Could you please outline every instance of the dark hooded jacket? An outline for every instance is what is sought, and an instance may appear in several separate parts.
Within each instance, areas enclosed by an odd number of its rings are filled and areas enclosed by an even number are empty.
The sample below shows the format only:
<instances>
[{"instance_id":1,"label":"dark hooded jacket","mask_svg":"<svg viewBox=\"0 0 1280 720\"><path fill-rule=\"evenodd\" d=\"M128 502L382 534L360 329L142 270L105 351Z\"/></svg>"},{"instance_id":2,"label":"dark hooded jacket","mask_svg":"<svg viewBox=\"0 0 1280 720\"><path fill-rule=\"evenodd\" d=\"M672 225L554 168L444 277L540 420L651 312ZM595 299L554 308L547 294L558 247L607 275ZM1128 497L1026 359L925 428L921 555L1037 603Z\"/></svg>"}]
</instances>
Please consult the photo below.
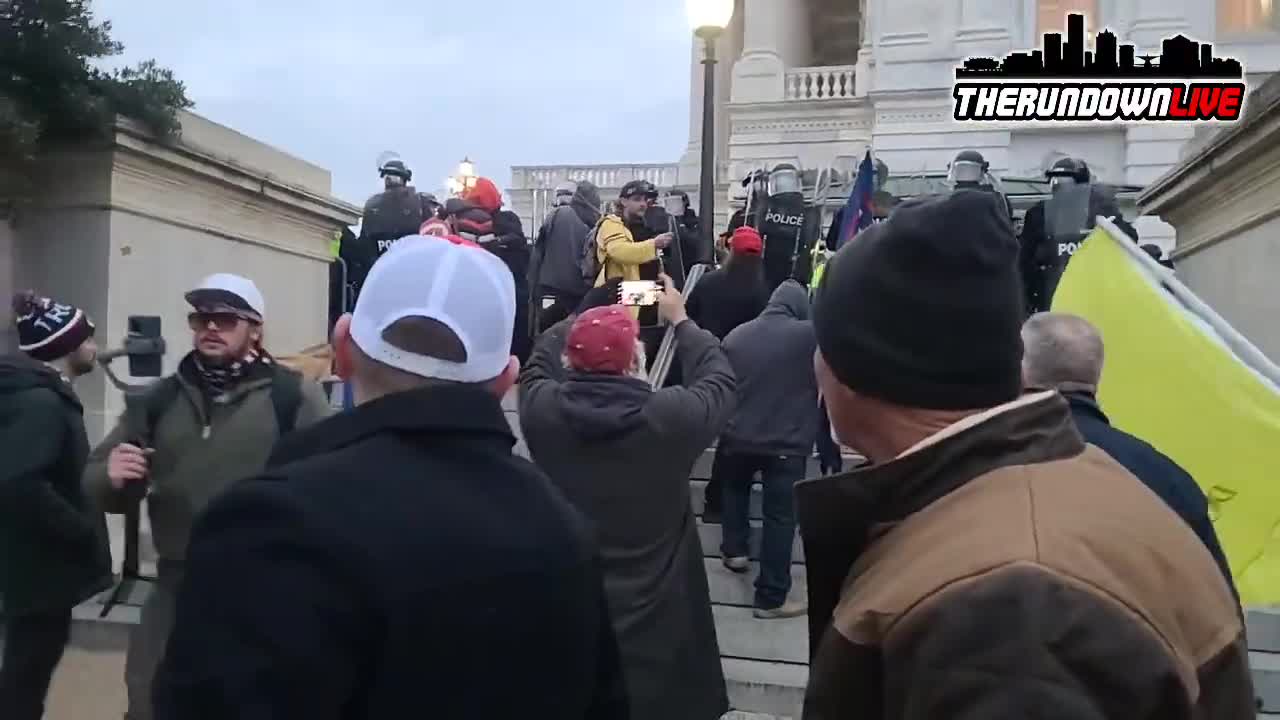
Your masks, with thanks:
<instances>
[{"instance_id":1,"label":"dark hooded jacket","mask_svg":"<svg viewBox=\"0 0 1280 720\"><path fill-rule=\"evenodd\" d=\"M0 466L0 593L5 614L15 615L69 609L111 585L111 563L104 516L81 490L81 475L89 453L81 403L68 383L48 367L23 355L0 357L0 451L5 459Z\"/></svg>"},{"instance_id":2,"label":"dark hooded jacket","mask_svg":"<svg viewBox=\"0 0 1280 720\"><path fill-rule=\"evenodd\" d=\"M543 334L521 378L519 389L521 427L533 459L596 527L602 555L606 590L620 649L633 720L717 720L729 708L696 522L690 505L689 478L694 463L724 427L734 405L734 373L714 336L687 320L676 327L678 359L687 385L652 391L646 381L619 376L565 372L561 359L570 319Z\"/></svg>"},{"instance_id":3,"label":"dark hooded jacket","mask_svg":"<svg viewBox=\"0 0 1280 720\"><path fill-rule=\"evenodd\" d=\"M1144 441L1112 426L1093 395L1083 392L1064 392L1077 427L1087 442L1100 448L1128 470L1167 504L1199 537L1221 569L1228 584L1236 592L1228 563L1210 518L1208 502L1204 494L1191 476L1175 462Z\"/></svg>"},{"instance_id":4,"label":"dark hooded jacket","mask_svg":"<svg viewBox=\"0 0 1280 720\"><path fill-rule=\"evenodd\" d=\"M758 317L769 301L770 292L761 257L735 258L731 256L724 266L706 273L688 294L688 315L722 341L734 328Z\"/></svg>"},{"instance_id":5,"label":"dark hooded jacket","mask_svg":"<svg viewBox=\"0 0 1280 720\"><path fill-rule=\"evenodd\" d=\"M458 235L480 245L501 259L512 273L516 291L516 322L513 330L512 353L523 361L529 356L531 334L528 319L529 313L528 300L530 292L528 277L530 265L531 251L518 216L509 211L499 210L491 211L465 202L457 203L450 201L449 207L452 211L452 223Z\"/></svg>"},{"instance_id":6,"label":"dark hooded jacket","mask_svg":"<svg viewBox=\"0 0 1280 720\"><path fill-rule=\"evenodd\" d=\"M582 276L581 261L586 240L600 218L598 190L591 183L581 182L569 205L556 208L545 220L535 240L530 268L530 284L533 289L547 288L573 296L583 296L589 288Z\"/></svg>"},{"instance_id":7,"label":"dark hooded jacket","mask_svg":"<svg viewBox=\"0 0 1280 720\"><path fill-rule=\"evenodd\" d=\"M727 335L722 344L737 377L737 409L720 441L720 448L733 452L766 455L808 456L812 451L818 428L818 392L813 363L816 341L812 324L809 320L808 291L795 280L787 280L775 290L767 307L759 317L738 327Z\"/></svg>"}]
</instances>

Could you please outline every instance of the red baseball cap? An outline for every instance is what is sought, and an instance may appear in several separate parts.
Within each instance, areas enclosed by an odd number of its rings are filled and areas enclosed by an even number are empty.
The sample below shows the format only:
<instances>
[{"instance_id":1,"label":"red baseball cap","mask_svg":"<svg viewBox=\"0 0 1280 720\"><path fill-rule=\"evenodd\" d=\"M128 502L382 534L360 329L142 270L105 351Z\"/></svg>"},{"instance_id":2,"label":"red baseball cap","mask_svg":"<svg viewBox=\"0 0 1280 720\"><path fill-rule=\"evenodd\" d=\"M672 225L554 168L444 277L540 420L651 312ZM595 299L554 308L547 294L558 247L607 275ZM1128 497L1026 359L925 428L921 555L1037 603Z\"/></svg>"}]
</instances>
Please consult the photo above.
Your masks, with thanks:
<instances>
[{"instance_id":1,"label":"red baseball cap","mask_svg":"<svg viewBox=\"0 0 1280 720\"><path fill-rule=\"evenodd\" d=\"M748 226L743 226L734 231L729 244L731 250L736 253L760 255L763 251L763 239L757 230Z\"/></svg>"},{"instance_id":2,"label":"red baseball cap","mask_svg":"<svg viewBox=\"0 0 1280 720\"><path fill-rule=\"evenodd\" d=\"M620 305L591 308L584 312L576 319L569 332L565 351L570 367L576 371L618 374L624 374L632 367L639 330L638 322L627 308Z\"/></svg>"}]
</instances>

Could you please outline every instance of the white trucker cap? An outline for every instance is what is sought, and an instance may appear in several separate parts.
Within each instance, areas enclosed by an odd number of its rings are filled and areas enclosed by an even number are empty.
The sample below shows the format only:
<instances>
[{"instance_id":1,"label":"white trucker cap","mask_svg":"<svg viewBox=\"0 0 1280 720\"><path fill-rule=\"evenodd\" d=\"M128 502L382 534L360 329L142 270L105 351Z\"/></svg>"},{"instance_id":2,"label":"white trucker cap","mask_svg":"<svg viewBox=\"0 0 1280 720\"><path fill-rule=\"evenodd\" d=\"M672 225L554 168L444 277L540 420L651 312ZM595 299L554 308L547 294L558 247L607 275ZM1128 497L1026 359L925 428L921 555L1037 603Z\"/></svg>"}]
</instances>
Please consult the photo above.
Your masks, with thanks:
<instances>
[{"instance_id":1,"label":"white trucker cap","mask_svg":"<svg viewBox=\"0 0 1280 720\"><path fill-rule=\"evenodd\" d=\"M204 278L197 287L186 293L185 297L188 303L197 309L216 306L223 306L244 313L261 323L265 317L265 302L262 294L256 285L248 278L228 273L217 273Z\"/></svg>"},{"instance_id":2,"label":"white trucker cap","mask_svg":"<svg viewBox=\"0 0 1280 720\"><path fill-rule=\"evenodd\" d=\"M465 383L483 382L500 376L509 364L516 308L514 279L510 270L498 257L474 244L438 237L410 236L401 239L372 266L361 289L351 323L351 337L359 348L371 359L421 377ZM382 335L394 322L409 317L425 317L443 324L457 336L465 350L466 361L456 362L409 352L388 343Z\"/></svg>"}]
</instances>

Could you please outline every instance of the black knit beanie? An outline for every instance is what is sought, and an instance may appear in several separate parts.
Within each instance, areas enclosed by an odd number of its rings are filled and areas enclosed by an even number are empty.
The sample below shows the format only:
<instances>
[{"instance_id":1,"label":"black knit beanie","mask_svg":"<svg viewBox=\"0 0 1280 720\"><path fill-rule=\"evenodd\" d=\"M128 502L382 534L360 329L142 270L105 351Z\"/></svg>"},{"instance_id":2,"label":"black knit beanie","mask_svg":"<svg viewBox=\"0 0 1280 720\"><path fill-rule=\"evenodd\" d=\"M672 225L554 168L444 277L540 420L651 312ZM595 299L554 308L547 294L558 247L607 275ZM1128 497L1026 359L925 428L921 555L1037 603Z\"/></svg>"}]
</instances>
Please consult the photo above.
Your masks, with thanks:
<instances>
[{"instance_id":1,"label":"black knit beanie","mask_svg":"<svg viewBox=\"0 0 1280 720\"><path fill-rule=\"evenodd\" d=\"M47 362L57 360L70 354L94 334L94 325L85 312L73 306L56 302L50 298L38 296L32 290L14 294L13 303L19 342L19 350L38 360Z\"/></svg>"},{"instance_id":2,"label":"black knit beanie","mask_svg":"<svg viewBox=\"0 0 1280 720\"><path fill-rule=\"evenodd\" d=\"M1001 196L987 192L963 190L947 195L903 202L887 220L861 232L830 259L814 303L814 325L821 353L837 378L852 390L889 402L912 407L945 410L989 408L1017 398L1021 390L1023 295L1017 264L1018 245Z\"/></svg>"}]
</instances>

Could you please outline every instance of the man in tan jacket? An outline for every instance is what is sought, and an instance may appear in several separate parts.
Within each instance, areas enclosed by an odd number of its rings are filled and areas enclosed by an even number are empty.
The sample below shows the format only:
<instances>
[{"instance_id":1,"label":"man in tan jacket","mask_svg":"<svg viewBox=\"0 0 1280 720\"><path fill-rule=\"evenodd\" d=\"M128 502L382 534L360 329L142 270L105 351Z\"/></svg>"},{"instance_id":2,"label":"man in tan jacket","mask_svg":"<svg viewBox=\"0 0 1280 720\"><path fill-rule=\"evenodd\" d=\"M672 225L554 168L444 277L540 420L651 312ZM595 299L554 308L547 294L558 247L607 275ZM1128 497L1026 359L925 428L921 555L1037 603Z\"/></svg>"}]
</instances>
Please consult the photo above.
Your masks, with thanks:
<instances>
[{"instance_id":1,"label":"man in tan jacket","mask_svg":"<svg viewBox=\"0 0 1280 720\"><path fill-rule=\"evenodd\" d=\"M865 231L832 258L815 302L816 371L837 436L870 459L869 467L797 485L797 507L808 569L812 663L804 710L806 720L864 717L919 720L1013 718L1252 719L1255 708L1241 614L1210 553L1183 522L1122 466L1080 437L1065 400L1055 391L1021 394L1021 287L1016 267L1017 245L1006 211L988 192L960 191L949 196L901 204L888 220Z\"/></svg>"}]
</instances>

